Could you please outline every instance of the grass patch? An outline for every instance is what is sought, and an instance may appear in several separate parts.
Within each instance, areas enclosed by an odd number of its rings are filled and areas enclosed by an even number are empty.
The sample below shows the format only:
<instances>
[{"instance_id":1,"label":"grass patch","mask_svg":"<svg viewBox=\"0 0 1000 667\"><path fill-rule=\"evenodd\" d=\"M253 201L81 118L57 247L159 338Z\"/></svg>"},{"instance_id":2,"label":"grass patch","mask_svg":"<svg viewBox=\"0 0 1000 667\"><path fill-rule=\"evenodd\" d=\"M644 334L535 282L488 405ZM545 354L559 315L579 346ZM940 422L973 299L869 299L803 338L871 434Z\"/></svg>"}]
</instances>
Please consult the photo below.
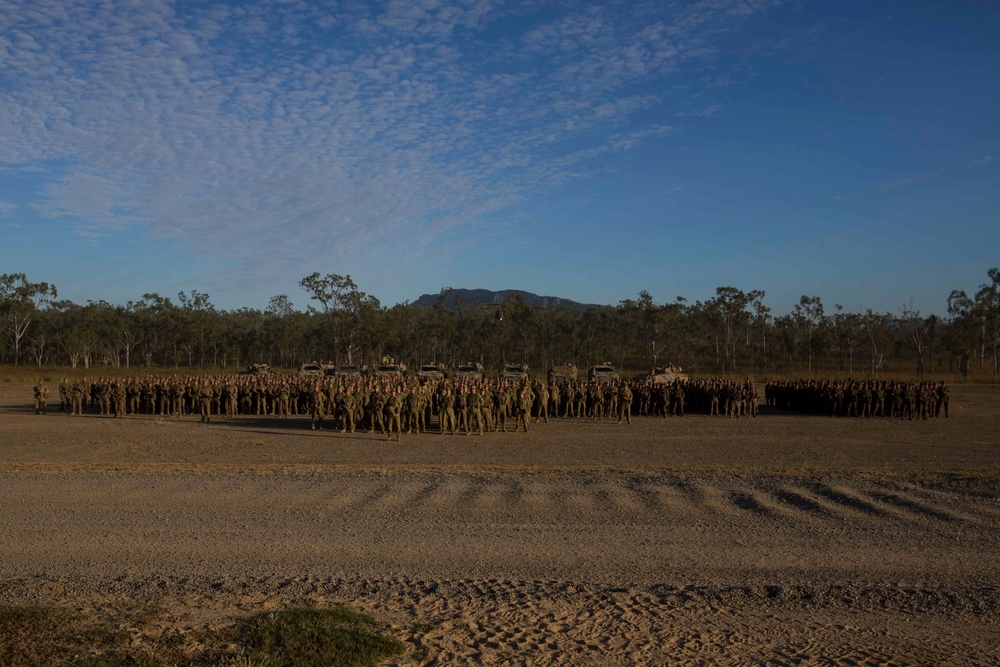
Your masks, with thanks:
<instances>
[{"instance_id":1,"label":"grass patch","mask_svg":"<svg viewBox=\"0 0 1000 667\"><path fill-rule=\"evenodd\" d=\"M321 667L364 667L376 665L384 659L402 652L404 647L399 641L376 634L376 621L368 616L346 608L328 609L303 608L270 614L257 619L249 627L248 640L254 651L249 656L271 660L275 666Z\"/></svg>"},{"instance_id":2,"label":"grass patch","mask_svg":"<svg viewBox=\"0 0 1000 667\"><path fill-rule=\"evenodd\" d=\"M404 650L402 642L378 634L378 623L371 617L346 608L330 609L304 608L272 613L246 621L241 626L201 631L186 635L176 631L164 632L154 624L158 618L141 607L123 612L76 612L56 607L20 606L0 606L0 667L72 666L77 667L178 667L182 666L247 667L323 666L342 667L372 667Z\"/></svg>"}]
</instances>

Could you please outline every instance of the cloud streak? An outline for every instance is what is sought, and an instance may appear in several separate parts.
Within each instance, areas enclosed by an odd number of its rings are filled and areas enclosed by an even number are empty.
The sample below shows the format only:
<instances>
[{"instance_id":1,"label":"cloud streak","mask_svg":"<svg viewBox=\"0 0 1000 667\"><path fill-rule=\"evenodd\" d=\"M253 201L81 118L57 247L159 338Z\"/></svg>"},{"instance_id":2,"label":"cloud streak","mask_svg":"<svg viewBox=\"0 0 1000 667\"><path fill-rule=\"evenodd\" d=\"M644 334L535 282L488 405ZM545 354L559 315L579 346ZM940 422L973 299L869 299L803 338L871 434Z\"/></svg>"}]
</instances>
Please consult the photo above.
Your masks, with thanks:
<instances>
[{"instance_id":1,"label":"cloud streak","mask_svg":"<svg viewBox=\"0 0 1000 667\"><path fill-rule=\"evenodd\" d=\"M191 7L165 0L135 3L106 0L17 0L0 5L0 112L0 169L47 173L36 208L45 215L72 219L82 234L104 234L139 227L153 237L181 240L197 257L232 259L249 277L301 270L301 266L358 268L377 255L427 249L452 232L488 229L494 216L514 203L587 172L580 165L667 134L671 129L655 118L664 104L664 86L690 63L711 57L713 36L756 8L757 3L716 1L678 8L657 1L617 8L484 0L392 0L371 5L279 0ZM718 107L688 114L710 117Z\"/></svg>"}]
</instances>

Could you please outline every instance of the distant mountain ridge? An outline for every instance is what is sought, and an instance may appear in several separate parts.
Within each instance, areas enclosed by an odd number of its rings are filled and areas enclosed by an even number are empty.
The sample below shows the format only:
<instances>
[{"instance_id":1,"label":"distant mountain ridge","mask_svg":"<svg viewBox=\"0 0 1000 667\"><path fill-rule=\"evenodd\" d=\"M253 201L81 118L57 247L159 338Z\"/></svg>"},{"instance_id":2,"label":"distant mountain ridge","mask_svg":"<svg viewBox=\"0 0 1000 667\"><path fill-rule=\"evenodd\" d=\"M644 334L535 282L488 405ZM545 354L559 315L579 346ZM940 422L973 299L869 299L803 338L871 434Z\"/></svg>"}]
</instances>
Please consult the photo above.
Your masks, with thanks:
<instances>
[{"instance_id":1,"label":"distant mountain ridge","mask_svg":"<svg viewBox=\"0 0 1000 667\"><path fill-rule=\"evenodd\" d=\"M496 291L484 289L474 289L454 288L452 294L446 294L444 304L446 309L453 311L456 307L456 298L463 298L468 306L502 304L515 295L520 295L529 306L547 309L554 309L566 306L574 310L583 311L597 304L585 304L568 299L550 296L542 296L522 290L502 290ZM438 302L441 294L422 294L412 305L423 307L434 307Z\"/></svg>"}]
</instances>

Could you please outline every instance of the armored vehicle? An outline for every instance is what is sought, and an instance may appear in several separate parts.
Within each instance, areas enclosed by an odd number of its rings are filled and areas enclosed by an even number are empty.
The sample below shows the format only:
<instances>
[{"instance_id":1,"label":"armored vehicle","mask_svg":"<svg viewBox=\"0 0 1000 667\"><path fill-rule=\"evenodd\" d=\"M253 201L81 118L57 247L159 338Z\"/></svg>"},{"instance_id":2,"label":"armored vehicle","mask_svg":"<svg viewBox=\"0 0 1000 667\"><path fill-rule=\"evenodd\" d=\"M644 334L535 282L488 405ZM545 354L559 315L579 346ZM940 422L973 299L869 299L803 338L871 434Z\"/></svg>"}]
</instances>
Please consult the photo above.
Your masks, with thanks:
<instances>
[{"instance_id":1,"label":"armored vehicle","mask_svg":"<svg viewBox=\"0 0 1000 667\"><path fill-rule=\"evenodd\" d=\"M578 378L578 370L575 364L568 363L561 365L555 365L549 370L548 377L550 383L563 383L571 381L576 381Z\"/></svg>"},{"instance_id":2,"label":"armored vehicle","mask_svg":"<svg viewBox=\"0 0 1000 667\"><path fill-rule=\"evenodd\" d=\"M316 360L311 362L306 362L300 365L298 371L298 376L323 376L324 372L323 368Z\"/></svg>"},{"instance_id":3,"label":"armored vehicle","mask_svg":"<svg viewBox=\"0 0 1000 667\"><path fill-rule=\"evenodd\" d=\"M358 365L350 364L343 364L335 368L332 374L339 377L356 377L364 374L364 369Z\"/></svg>"},{"instance_id":4,"label":"armored vehicle","mask_svg":"<svg viewBox=\"0 0 1000 667\"><path fill-rule=\"evenodd\" d=\"M649 372L640 374L635 377L633 381L652 384L668 384L672 383L676 380L688 380L689 376L683 372L681 367L668 364L667 366L661 367L654 367Z\"/></svg>"},{"instance_id":5,"label":"armored vehicle","mask_svg":"<svg viewBox=\"0 0 1000 667\"><path fill-rule=\"evenodd\" d=\"M527 363L523 363L521 364L505 364L501 370L499 375L501 379L522 380L527 380L529 376Z\"/></svg>"},{"instance_id":6,"label":"armored vehicle","mask_svg":"<svg viewBox=\"0 0 1000 667\"><path fill-rule=\"evenodd\" d=\"M403 377L406 373L406 368L405 364L397 363L390 357L383 357L380 363L374 367L374 373L375 377Z\"/></svg>"},{"instance_id":7,"label":"armored vehicle","mask_svg":"<svg viewBox=\"0 0 1000 667\"><path fill-rule=\"evenodd\" d=\"M615 382L620 379L620 375L617 369L608 361L603 364L593 366L588 369L588 380L604 383Z\"/></svg>"},{"instance_id":8,"label":"armored vehicle","mask_svg":"<svg viewBox=\"0 0 1000 667\"><path fill-rule=\"evenodd\" d=\"M421 365L416 375L420 378L434 380L440 380L446 378L446 370L444 364L434 363Z\"/></svg>"},{"instance_id":9,"label":"armored vehicle","mask_svg":"<svg viewBox=\"0 0 1000 667\"><path fill-rule=\"evenodd\" d=\"M256 363L249 366L244 370L239 371L237 375L269 375L272 371L270 365L261 363Z\"/></svg>"},{"instance_id":10,"label":"armored vehicle","mask_svg":"<svg viewBox=\"0 0 1000 667\"><path fill-rule=\"evenodd\" d=\"M477 362L467 362L464 364L460 365L455 369L454 376L457 379L482 379L484 376L483 366Z\"/></svg>"}]
</instances>

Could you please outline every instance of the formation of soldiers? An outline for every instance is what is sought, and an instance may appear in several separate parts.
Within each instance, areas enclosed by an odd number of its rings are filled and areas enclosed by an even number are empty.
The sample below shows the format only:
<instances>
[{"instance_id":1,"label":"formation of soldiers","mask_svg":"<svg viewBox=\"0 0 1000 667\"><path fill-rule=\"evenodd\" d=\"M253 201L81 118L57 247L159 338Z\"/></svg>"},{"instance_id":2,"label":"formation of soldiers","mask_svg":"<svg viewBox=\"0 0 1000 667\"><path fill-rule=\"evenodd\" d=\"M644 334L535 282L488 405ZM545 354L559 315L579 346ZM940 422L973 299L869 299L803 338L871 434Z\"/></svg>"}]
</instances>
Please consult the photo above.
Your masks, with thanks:
<instances>
[{"instance_id":1,"label":"formation of soldiers","mask_svg":"<svg viewBox=\"0 0 1000 667\"><path fill-rule=\"evenodd\" d=\"M906 419L925 419L931 417L948 416L950 393L943 380L937 384L924 382L918 383L895 381L832 381L800 380L793 381L770 382L765 387L765 403L773 407L807 413L843 417L880 417Z\"/></svg>"},{"instance_id":2,"label":"formation of soldiers","mask_svg":"<svg viewBox=\"0 0 1000 667\"><path fill-rule=\"evenodd\" d=\"M571 382L560 384L523 380L432 379L409 377L310 377L219 375L211 376L185 376L64 380L59 384L60 409L75 415L90 413L119 417L132 414L172 416L197 415L206 423L216 416L261 415L281 418L297 415L309 416L312 429L334 428L344 432L379 431L389 437L405 432L482 433L488 431L527 430L533 420L547 422L550 418L613 419L630 424L634 405L638 407L632 383ZM660 409L657 396L675 396L671 414L684 414L683 393L648 391L644 386L642 396L648 396L642 410Z\"/></svg>"},{"instance_id":3,"label":"formation of soldiers","mask_svg":"<svg viewBox=\"0 0 1000 667\"><path fill-rule=\"evenodd\" d=\"M86 412L118 417L134 414L170 416L198 415L205 423L217 416L259 415L276 417L309 416L311 429L331 428L342 432L377 431L391 438L405 432L476 433L528 429L531 423L559 419L615 420L630 425L632 414L654 417L680 417L692 413L733 418L758 416L759 397L752 383L723 380L676 380L666 383L572 381L546 382L539 380L436 379L409 377L335 376L225 375L78 379L59 383L60 409L78 415ZM948 391L945 385L869 382L796 381L767 383L765 391L765 403L778 408L838 416L878 416L916 418L948 414ZM35 388L36 412L45 412L48 387L41 381Z\"/></svg>"},{"instance_id":4,"label":"formation of soldiers","mask_svg":"<svg viewBox=\"0 0 1000 667\"><path fill-rule=\"evenodd\" d=\"M759 397L751 381L739 382L719 379L699 380L688 379L675 381L668 384L657 383L653 384L641 383L636 385L634 391L637 397L637 413L641 415L660 416L684 416L685 412L714 416L723 416L732 418L747 417L757 417Z\"/></svg>"}]
</instances>

